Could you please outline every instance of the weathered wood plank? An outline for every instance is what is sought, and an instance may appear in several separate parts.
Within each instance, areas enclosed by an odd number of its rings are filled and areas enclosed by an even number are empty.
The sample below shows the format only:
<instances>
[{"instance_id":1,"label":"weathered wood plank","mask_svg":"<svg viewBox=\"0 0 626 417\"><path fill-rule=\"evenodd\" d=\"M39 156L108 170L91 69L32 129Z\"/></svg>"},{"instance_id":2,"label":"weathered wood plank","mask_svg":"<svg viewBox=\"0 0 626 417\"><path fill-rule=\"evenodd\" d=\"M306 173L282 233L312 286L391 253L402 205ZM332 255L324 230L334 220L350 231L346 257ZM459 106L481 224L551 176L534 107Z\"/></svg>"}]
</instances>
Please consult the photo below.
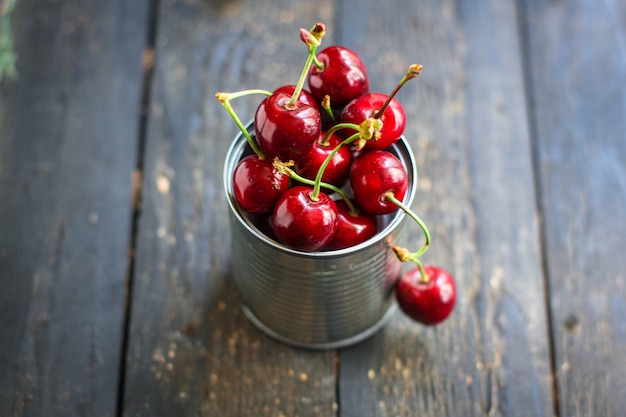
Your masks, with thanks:
<instances>
[{"instance_id":1,"label":"weathered wood plank","mask_svg":"<svg viewBox=\"0 0 626 417\"><path fill-rule=\"evenodd\" d=\"M626 3L618 1L579 1L557 2L530 0L524 2L529 75L540 195L547 275L549 279L553 337L561 414L565 416L622 416L626 407L626 377L623 372L626 355L626 292L623 249L626 244L626 93Z\"/></svg>"},{"instance_id":2,"label":"weathered wood plank","mask_svg":"<svg viewBox=\"0 0 626 417\"><path fill-rule=\"evenodd\" d=\"M147 10L145 1L75 1L50 2L19 0L12 20L18 63L18 80L3 80L0 93L0 363L0 416L112 416L116 414L123 328L130 225L132 176L135 160L142 73L141 61Z\"/></svg>"},{"instance_id":3,"label":"weathered wood plank","mask_svg":"<svg viewBox=\"0 0 626 417\"><path fill-rule=\"evenodd\" d=\"M407 134L417 154L420 186L414 206L433 231L433 247L425 254L425 261L442 265L456 276L459 288L458 309L447 322L436 328L422 328L398 314L384 332L364 344L341 351L339 396L341 416L381 416L552 415L553 409L551 374L531 156L515 3L495 1L440 1L422 2L396 1L393 8L374 2L359 2L358 26L344 25L337 39L361 52L372 71L374 89L389 91L408 65L413 61L425 65L421 78L406 86L400 97L408 114ZM342 22L355 13L351 2L343 1L337 17ZM416 226L413 241L416 249L422 238Z\"/></svg>"},{"instance_id":4,"label":"weathered wood plank","mask_svg":"<svg viewBox=\"0 0 626 417\"><path fill-rule=\"evenodd\" d=\"M296 4L285 0L273 2L237 2L171 1L162 2L158 27L155 75L147 142L132 310L132 319L125 398L125 415L225 416L269 415L276 416L327 416L335 414L335 352L311 352L293 349L275 342L251 326L240 311L238 296L232 284L232 263L246 261L231 257L227 206L222 183L222 171L227 149L238 130L224 109L214 98L216 91L236 91L249 88L273 89L288 82L295 83L306 58L306 49L299 39L298 29L331 18L330 2ZM236 101L233 105L244 120L250 119L260 100L258 96Z\"/></svg>"}]
</instances>

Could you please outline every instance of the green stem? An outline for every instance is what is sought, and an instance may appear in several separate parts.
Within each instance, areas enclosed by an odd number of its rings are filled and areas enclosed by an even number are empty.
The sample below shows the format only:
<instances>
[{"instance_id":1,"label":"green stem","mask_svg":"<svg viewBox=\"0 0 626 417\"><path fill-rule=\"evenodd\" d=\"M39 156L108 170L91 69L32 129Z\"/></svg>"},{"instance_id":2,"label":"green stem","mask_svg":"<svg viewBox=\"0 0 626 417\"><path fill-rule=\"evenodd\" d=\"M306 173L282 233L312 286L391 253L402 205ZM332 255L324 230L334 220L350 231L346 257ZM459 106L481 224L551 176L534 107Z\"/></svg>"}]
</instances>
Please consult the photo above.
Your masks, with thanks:
<instances>
[{"instance_id":1,"label":"green stem","mask_svg":"<svg viewBox=\"0 0 626 417\"><path fill-rule=\"evenodd\" d=\"M325 143L332 134L340 130L348 128L353 130L360 131L360 126L356 124L344 122L345 123L338 123L334 125L326 132L325 137L323 141Z\"/></svg>"},{"instance_id":2,"label":"green stem","mask_svg":"<svg viewBox=\"0 0 626 417\"><path fill-rule=\"evenodd\" d=\"M324 109L329 116L333 123L333 124L336 123L336 119L330 103L330 97L329 95L325 95L321 103L322 108Z\"/></svg>"},{"instance_id":3,"label":"green stem","mask_svg":"<svg viewBox=\"0 0 626 417\"><path fill-rule=\"evenodd\" d=\"M374 119L378 119L381 118L384 112L393 98L394 98L400 89L410 80L416 78L420 75L422 68L421 64L412 64L408 69L401 80L387 98L382 106L373 116Z\"/></svg>"},{"instance_id":4,"label":"green stem","mask_svg":"<svg viewBox=\"0 0 626 417\"><path fill-rule=\"evenodd\" d=\"M317 47L315 46L309 46L309 55L306 62L292 96L290 100L287 104L287 107L292 107L296 105L299 96L302 90L311 66L312 65Z\"/></svg>"},{"instance_id":5,"label":"green stem","mask_svg":"<svg viewBox=\"0 0 626 417\"><path fill-rule=\"evenodd\" d=\"M313 61L313 63L319 71L323 71L325 68L324 63L323 65L316 56L314 56Z\"/></svg>"},{"instance_id":6,"label":"green stem","mask_svg":"<svg viewBox=\"0 0 626 417\"><path fill-rule=\"evenodd\" d=\"M431 239L430 234L426 225L420 217L415 213L407 206L395 197L392 192L385 193L385 199L396 205L406 213L419 225L423 232L425 236L425 242L421 248L416 252L411 254L410 259L412 262L417 263L419 262L418 258L427 250L430 244Z\"/></svg>"},{"instance_id":7,"label":"green stem","mask_svg":"<svg viewBox=\"0 0 626 417\"><path fill-rule=\"evenodd\" d=\"M254 94L261 94L269 97L270 96L272 95L272 92L262 89L250 89L246 90L242 90L237 92L231 93L224 93L228 95L228 100L232 100L238 98Z\"/></svg>"},{"instance_id":8,"label":"green stem","mask_svg":"<svg viewBox=\"0 0 626 417\"><path fill-rule=\"evenodd\" d=\"M311 196L312 200L316 200L319 194L322 181L322 177L325 170L328 165L336 153L344 146L360 138L360 133L356 133L343 141L338 145L329 153L324 161L318 170L313 186L314 186ZM333 127L328 131L333 133ZM326 135L324 139L326 141Z\"/></svg>"},{"instance_id":9,"label":"green stem","mask_svg":"<svg viewBox=\"0 0 626 417\"><path fill-rule=\"evenodd\" d=\"M234 121L246 139L249 145L257 156L261 159L265 159L266 157L265 155L258 146L256 142L251 136L247 129L241 121L236 113L232 107L229 100L225 100L227 101L222 101L222 105L226 108L227 111Z\"/></svg>"},{"instance_id":10,"label":"green stem","mask_svg":"<svg viewBox=\"0 0 626 417\"><path fill-rule=\"evenodd\" d=\"M349 212L353 215L357 215L358 213L357 209L349 198L344 191L332 184L323 182L319 182L320 186L328 189L338 194L345 202L348 208ZM295 171L288 167L282 162L279 161L277 162L283 166L275 166L279 171L287 174L291 178L301 183L313 186L317 183L313 180L304 177L296 173ZM317 199L316 195L315 202Z\"/></svg>"},{"instance_id":11,"label":"green stem","mask_svg":"<svg viewBox=\"0 0 626 417\"><path fill-rule=\"evenodd\" d=\"M413 258L413 256L410 260L415 264L416 264L419 270L421 275L420 280L421 283L428 283L430 280L430 278L426 272L426 271L422 263L418 258Z\"/></svg>"}]
</instances>

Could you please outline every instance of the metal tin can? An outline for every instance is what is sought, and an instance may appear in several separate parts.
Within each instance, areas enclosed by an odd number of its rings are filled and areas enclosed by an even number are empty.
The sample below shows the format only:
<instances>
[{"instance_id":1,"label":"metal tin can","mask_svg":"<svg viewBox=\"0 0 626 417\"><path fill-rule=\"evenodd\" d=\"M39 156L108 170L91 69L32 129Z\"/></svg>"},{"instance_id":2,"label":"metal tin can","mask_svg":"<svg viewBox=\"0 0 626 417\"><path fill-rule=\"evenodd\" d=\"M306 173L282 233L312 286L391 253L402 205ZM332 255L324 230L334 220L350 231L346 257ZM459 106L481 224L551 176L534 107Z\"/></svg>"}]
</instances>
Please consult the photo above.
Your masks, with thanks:
<instances>
[{"instance_id":1,"label":"metal tin can","mask_svg":"<svg viewBox=\"0 0 626 417\"><path fill-rule=\"evenodd\" d=\"M378 216L379 232L372 238L356 246L335 251L305 252L292 249L267 236L255 223L254 219L239 208L233 194L233 172L240 159L251 152L244 136L240 133L234 140L227 154L224 169L224 186L230 210L231 238L235 284L241 296L242 310L252 324L271 337L293 346L314 349L328 349L348 346L364 340L382 328L395 312L396 306L393 290L402 270L402 265L390 248L390 243L403 245L403 227L407 216L399 209L390 215ZM406 168L409 179L409 185L403 203L410 206L415 195L417 174L413 153L405 137L401 137L389 150L397 156ZM253 125L249 124L248 129L254 135Z\"/></svg>"}]
</instances>

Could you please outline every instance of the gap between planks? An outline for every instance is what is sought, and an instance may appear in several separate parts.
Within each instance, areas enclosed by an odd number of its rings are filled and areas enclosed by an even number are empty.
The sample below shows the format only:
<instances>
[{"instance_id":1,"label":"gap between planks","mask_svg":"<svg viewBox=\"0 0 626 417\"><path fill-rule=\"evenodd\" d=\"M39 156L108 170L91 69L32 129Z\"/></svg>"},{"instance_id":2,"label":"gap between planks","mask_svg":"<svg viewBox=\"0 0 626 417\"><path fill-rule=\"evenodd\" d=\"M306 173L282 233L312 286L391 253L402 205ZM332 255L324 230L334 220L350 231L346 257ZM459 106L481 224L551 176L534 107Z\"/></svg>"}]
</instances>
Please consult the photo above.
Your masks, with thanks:
<instances>
[{"instance_id":1,"label":"gap between planks","mask_svg":"<svg viewBox=\"0 0 626 417\"><path fill-rule=\"evenodd\" d=\"M143 72L138 116L139 122L137 148L135 166L133 174L131 215L131 225L129 238L128 267L127 273L122 342L121 349L116 416L123 417L124 407L127 355L129 344L133 288L135 275L135 257L137 245L137 237L139 233L139 222L141 215L141 193L147 137L147 126L149 118L149 113L154 72L155 51L160 5L160 0L149 0L148 20L146 30L146 43L143 51L142 62L142 68Z\"/></svg>"}]
</instances>

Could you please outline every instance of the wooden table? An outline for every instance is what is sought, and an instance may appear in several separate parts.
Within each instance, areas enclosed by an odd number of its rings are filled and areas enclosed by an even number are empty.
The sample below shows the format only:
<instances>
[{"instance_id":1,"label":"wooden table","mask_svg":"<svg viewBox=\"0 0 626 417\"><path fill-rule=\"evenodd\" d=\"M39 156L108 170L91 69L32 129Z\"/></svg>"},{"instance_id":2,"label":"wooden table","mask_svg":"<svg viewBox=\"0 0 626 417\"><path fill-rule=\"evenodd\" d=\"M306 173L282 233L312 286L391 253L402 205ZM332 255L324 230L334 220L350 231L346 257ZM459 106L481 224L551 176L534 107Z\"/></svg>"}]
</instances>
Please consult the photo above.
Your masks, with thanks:
<instances>
[{"instance_id":1,"label":"wooden table","mask_svg":"<svg viewBox=\"0 0 626 417\"><path fill-rule=\"evenodd\" d=\"M626 272L626 3L618 0L425 1L157 0L17 0L11 18L18 78L3 77L0 91L0 416L355 416L626 416ZM274 341L253 327L241 312L232 277L232 259L222 172L225 153L238 129L214 97L215 92L255 88L271 89L296 80L306 56L297 31L319 21L329 27L323 45L340 44L359 52L368 67L374 91L389 92L411 62L424 64L423 75L399 93L408 115L406 134L416 153L421 178L414 206L433 233L433 244L424 259L444 266L456 276L460 294L455 312L443 326L419 327L399 313L375 336L353 347L326 351L295 349ZM259 97L238 100L236 107L243 120L252 117Z\"/></svg>"}]
</instances>

